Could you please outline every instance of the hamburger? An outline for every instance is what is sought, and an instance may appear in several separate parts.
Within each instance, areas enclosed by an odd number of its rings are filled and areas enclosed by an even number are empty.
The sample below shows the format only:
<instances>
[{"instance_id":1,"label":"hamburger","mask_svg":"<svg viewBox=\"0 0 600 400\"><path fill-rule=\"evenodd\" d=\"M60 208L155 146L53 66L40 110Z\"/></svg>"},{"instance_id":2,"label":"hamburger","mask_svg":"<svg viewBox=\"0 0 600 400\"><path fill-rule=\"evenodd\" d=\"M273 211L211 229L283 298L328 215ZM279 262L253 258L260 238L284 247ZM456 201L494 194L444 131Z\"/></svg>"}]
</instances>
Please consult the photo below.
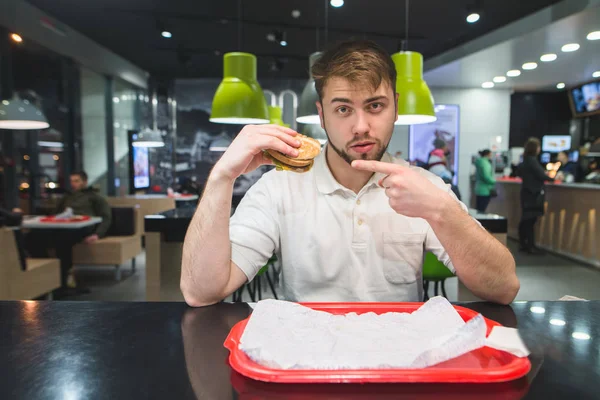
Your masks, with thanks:
<instances>
[{"instance_id":1,"label":"hamburger","mask_svg":"<svg viewBox=\"0 0 600 400\"><path fill-rule=\"evenodd\" d=\"M292 158L278 151L269 149L265 150L265 155L272 160L275 165L277 170L291 171L301 173L309 171L313 165L314 159L321 151L321 144L315 139L299 134L294 137L301 142L301 146L297 149L299 153L298 157Z\"/></svg>"}]
</instances>

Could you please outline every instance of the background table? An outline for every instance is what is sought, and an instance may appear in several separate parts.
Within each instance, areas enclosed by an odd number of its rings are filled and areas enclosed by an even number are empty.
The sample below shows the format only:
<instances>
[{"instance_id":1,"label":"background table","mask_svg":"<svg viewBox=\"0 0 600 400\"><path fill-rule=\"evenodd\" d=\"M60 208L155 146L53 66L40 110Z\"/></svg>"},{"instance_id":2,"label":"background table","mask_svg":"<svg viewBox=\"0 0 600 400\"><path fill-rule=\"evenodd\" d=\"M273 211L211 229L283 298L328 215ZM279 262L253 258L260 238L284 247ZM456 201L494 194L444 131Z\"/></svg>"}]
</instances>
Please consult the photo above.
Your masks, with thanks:
<instances>
[{"instance_id":1,"label":"background table","mask_svg":"<svg viewBox=\"0 0 600 400\"><path fill-rule=\"evenodd\" d=\"M25 302L0 302L0 399L164 399L328 399L333 398L356 399L531 399L597 399L600 392L600 301L582 302L547 302L517 303L510 306L500 306L487 303L469 303L463 304L504 325L518 327L525 342L531 350L532 371L525 377L516 381L502 384L480 385L451 384L281 385L255 382L233 373L227 363L228 352L222 345L232 326L250 314L251 308L245 303L232 304L224 303L209 307L193 309L181 303ZM580 331L590 336L590 340L575 340L572 335ZM564 327L550 324L551 320L565 321Z\"/></svg>"},{"instance_id":2,"label":"background table","mask_svg":"<svg viewBox=\"0 0 600 400\"><path fill-rule=\"evenodd\" d=\"M39 220L45 216L25 216L21 225L22 228L33 229L78 229L94 225L102 222L102 217L90 217L90 219L85 221L69 223L51 222L42 222Z\"/></svg>"}]
</instances>

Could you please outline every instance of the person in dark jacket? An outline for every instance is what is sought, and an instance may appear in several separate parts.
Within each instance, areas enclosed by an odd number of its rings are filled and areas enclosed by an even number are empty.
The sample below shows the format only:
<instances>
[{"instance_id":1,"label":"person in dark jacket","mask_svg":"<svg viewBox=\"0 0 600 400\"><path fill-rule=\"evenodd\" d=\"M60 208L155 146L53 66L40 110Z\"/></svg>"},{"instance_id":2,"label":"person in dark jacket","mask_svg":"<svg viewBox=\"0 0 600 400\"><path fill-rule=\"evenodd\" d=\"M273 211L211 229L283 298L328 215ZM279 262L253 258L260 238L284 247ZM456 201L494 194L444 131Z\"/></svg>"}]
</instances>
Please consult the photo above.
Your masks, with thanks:
<instances>
[{"instance_id":1,"label":"person in dark jacket","mask_svg":"<svg viewBox=\"0 0 600 400\"><path fill-rule=\"evenodd\" d=\"M520 250L532 254L537 254L538 252L535 247L535 241L534 228L538 218L544 215L545 193L545 182L554 180L547 176L545 171L537 159L541 149L540 142L538 138L531 138L525 143L523 163L520 166L519 170L522 178L521 199L522 216L519 226L519 232Z\"/></svg>"},{"instance_id":2,"label":"person in dark jacket","mask_svg":"<svg viewBox=\"0 0 600 400\"><path fill-rule=\"evenodd\" d=\"M29 253L35 257L48 257L47 248L54 248L61 265L61 282L63 290L67 289L67 284L72 266L72 247L76 244L82 242L90 244L105 236L110 226L112 216L110 207L105 198L98 194L96 190L88 186L88 178L86 172L80 171L71 173L70 179L71 191L62 198L55 212L59 214L68 208L72 209L74 215L96 216L102 218L102 222L95 226L74 230L64 230L53 232L50 236L47 230L32 231L27 238ZM69 284L74 287L74 282Z\"/></svg>"}]
</instances>

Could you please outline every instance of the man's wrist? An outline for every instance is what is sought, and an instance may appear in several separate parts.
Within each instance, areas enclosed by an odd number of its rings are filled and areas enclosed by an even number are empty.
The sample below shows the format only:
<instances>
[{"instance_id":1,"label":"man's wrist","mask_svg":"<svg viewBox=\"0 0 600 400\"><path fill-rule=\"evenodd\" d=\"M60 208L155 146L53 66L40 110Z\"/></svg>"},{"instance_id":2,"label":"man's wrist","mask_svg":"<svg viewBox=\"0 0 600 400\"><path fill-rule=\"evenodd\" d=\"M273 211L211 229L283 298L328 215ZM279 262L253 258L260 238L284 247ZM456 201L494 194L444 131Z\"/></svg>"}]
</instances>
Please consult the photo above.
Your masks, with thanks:
<instances>
[{"instance_id":1,"label":"man's wrist","mask_svg":"<svg viewBox=\"0 0 600 400\"><path fill-rule=\"evenodd\" d=\"M209 176L208 181L215 184L224 184L233 185L237 177L233 177L229 172L221 168L218 163L217 163L211 172Z\"/></svg>"},{"instance_id":2,"label":"man's wrist","mask_svg":"<svg viewBox=\"0 0 600 400\"><path fill-rule=\"evenodd\" d=\"M454 213L460 210L458 203L447 193L443 193L443 195L436 199L428 214L425 218L431 226L438 225L442 224L445 218Z\"/></svg>"}]
</instances>

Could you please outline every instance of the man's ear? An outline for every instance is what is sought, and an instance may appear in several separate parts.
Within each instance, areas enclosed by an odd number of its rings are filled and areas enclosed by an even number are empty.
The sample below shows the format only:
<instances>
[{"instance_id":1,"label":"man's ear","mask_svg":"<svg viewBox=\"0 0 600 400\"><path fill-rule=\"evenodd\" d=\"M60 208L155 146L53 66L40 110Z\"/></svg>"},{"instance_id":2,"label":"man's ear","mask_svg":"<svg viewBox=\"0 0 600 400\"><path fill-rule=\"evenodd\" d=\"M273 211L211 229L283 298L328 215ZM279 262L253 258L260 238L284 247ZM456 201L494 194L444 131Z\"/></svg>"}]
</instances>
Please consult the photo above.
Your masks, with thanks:
<instances>
[{"instance_id":1,"label":"man's ear","mask_svg":"<svg viewBox=\"0 0 600 400\"><path fill-rule=\"evenodd\" d=\"M320 100L315 102L317 109L319 115L321 128L326 129L324 128L323 117L323 110L322 103Z\"/></svg>"}]
</instances>

